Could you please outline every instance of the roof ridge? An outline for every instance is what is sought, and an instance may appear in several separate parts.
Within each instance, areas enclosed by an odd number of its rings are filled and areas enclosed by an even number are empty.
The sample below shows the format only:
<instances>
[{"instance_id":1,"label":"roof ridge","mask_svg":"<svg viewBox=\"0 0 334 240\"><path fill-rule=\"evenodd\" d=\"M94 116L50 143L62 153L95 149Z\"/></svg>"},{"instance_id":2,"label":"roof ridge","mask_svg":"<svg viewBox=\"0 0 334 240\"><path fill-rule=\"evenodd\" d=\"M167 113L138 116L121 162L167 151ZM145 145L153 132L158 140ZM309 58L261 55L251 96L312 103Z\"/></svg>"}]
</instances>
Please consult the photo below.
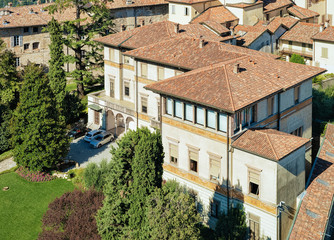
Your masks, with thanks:
<instances>
[{"instance_id":1,"label":"roof ridge","mask_svg":"<svg viewBox=\"0 0 334 240\"><path fill-rule=\"evenodd\" d=\"M276 158L276 160L280 160L279 159L275 150L267 133L263 133L265 134L271 148Z\"/></svg>"},{"instance_id":2,"label":"roof ridge","mask_svg":"<svg viewBox=\"0 0 334 240\"><path fill-rule=\"evenodd\" d=\"M223 67L224 67L225 77L227 83L228 93L229 91L229 96L230 98L233 111L235 111L235 107L232 94L231 92L230 83L228 76L228 74L226 68L226 64L224 64Z\"/></svg>"},{"instance_id":3,"label":"roof ridge","mask_svg":"<svg viewBox=\"0 0 334 240\"><path fill-rule=\"evenodd\" d=\"M298 12L305 17L308 17L305 15L300 11L296 8L294 7L297 5L294 5L290 8L293 8Z\"/></svg>"}]
</instances>

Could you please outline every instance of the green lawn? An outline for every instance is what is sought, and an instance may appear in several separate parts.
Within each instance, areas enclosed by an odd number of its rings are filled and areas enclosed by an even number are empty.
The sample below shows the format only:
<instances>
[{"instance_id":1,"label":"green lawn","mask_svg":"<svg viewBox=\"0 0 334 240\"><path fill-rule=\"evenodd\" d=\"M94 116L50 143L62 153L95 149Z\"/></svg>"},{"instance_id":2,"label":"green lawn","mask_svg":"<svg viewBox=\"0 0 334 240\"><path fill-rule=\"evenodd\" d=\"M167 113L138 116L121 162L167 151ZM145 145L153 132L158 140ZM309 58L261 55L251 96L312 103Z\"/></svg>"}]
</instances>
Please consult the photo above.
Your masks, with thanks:
<instances>
[{"instance_id":1,"label":"green lawn","mask_svg":"<svg viewBox=\"0 0 334 240\"><path fill-rule=\"evenodd\" d=\"M49 203L57 197L68 191L72 191L75 187L71 182L61 179L54 180L49 182L41 183L34 183L28 182L20 177L14 172L0 175L0 237L1 240L10 239L31 240L37 238L38 234L41 230L41 220L43 215L46 211ZM7 186L11 189L8 191L2 191L3 186Z\"/></svg>"}]
</instances>

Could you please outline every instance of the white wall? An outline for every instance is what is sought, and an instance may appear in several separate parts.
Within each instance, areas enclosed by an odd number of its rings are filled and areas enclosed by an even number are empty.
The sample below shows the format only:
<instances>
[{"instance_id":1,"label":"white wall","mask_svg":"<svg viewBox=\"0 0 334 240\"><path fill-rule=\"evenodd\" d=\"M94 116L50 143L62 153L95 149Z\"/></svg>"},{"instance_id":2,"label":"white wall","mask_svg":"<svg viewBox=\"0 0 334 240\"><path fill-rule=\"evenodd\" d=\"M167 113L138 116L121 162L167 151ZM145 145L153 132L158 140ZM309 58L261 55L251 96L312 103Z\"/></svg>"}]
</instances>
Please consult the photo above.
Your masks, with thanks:
<instances>
[{"instance_id":1,"label":"white wall","mask_svg":"<svg viewBox=\"0 0 334 240\"><path fill-rule=\"evenodd\" d=\"M192 16L193 9L192 9L191 5L179 4L173 3L169 3L169 21L170 21L181 24L186 24L190 23L190 22L194 16ZM185 15L185 8L188 8L188 16ZM175 14L172 13L172 8L174 7L175 9Z\"/></svg>"},{"instance_id":2,"label":"white wall","mask_svg":"<svg viewBox=\"0 0 334 240\"><path fill-rule=\"evenodd\" d=\"M227 6L225 7L231 12L238 18L239 18L239 24L242 25L244 24L244 12L242 8L239 8Z\"/></svg>"},{"instance_id":3,"label":"white wall","mask_svg":"<svg viewBox=\"0 0 334 240\"><path fill-rule=\"evenodd\" d=\"M305 0L294 0L295 4L301 7L306 8L307 8L307 1Z\"/></svg>"},{"instance_id":4,"label":"white wall","mask_svg":"<svg viewBox=\"0 0 334 240\"><path fill-rule=\"evenodd\" d=\"M334 42L327 42L319 41L315 41L314 47L315 46L314 56L314 60L316 65L319 64L320 67L327 69L328 73L334 73ZM328 50L328 58L322 58L322 48L327 48ZM333 3L333 7L334 9L334 5Z\"/></svg>"}]
</instances>

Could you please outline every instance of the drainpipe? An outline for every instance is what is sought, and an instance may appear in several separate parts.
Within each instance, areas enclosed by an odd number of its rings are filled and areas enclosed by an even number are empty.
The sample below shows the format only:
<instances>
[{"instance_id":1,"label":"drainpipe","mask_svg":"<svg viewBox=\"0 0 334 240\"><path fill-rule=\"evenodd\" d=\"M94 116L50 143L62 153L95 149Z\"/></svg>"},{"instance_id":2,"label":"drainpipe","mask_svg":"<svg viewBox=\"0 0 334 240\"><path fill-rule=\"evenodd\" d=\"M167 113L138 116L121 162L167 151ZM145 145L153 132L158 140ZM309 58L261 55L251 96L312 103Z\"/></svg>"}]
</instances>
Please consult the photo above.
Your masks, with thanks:
<instances>
[{"instance_id":1,"label":"drainpipe","mask_svg":"<svg viewBox=\"0 0 334 240\"><path fill-rule=\"evenodd\" d=\"M229 124L229 115L227 115L227 142L226 146L227 156L227 213L229 214L230 199L229 192L229 170L230 172L229 165L229 133L230 129Z\"/></svg>"},{"instance_id":2,"label":"drainpipe","mask_svg":"<svg viewBox=\"0 0 334 240\"><path fill-rule=\"evenodd\" d=\"M136 76L135 74L136 82L136 105L135 103L136 107L136 118L137 126L136 126L138 130L138 117L139 119L138 112L138 62L136 59L135 63L136 61Z\"/></svg>"},{"instance_id":3,"label":"drainpipe","mask_svg":"<svg viewBox=\"0 0 334 240\"><path fill-rule=\"evenodd\" d=\"M159 116L160 120L159 124L160 126L160 133L162 137L162 115L164 103L163 105L163 99L161 95L160 96L160 113L159 114L160 118Z\"/></svg>"},{"instance_id":4,"label":"drainpipe","mask_svg":"<svg viewBox=\"0 0 334 240\"><path fill-rule=\"evenodd\" d=\"M280 110L280 93L278 93L278 111L277 115L278 113L277 125L277 129L279 132L280 128L280 119L281 115Z\"/></svg>"}]
</instances>

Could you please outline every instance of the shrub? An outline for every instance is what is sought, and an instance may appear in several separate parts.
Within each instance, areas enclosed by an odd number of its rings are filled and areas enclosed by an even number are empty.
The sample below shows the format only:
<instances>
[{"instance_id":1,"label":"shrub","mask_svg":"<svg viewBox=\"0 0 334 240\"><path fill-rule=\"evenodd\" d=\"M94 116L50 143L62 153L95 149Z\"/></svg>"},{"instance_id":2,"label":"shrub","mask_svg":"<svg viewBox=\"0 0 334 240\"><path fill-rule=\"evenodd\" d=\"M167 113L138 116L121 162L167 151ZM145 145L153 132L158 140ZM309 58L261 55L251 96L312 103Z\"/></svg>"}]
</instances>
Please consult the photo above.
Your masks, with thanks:
<instances>
[{"instance_id":1,"label":"shrub","mask_svg":"<svg viewBox=\"0 0 334 240\"><path fill-rule=\"evenodd\" d=\"M22 177L28 181L33 182L43 182L50 181L56 178L56 177L44 172L38 171L29 170L28 168L25 168L21 166L16 171L17 174Z\"/></svg>"},{"instance_id":2,"label":"shrub","mask_svg":"<svg viewBox=\"0 0 334 240\"><path fill-rule=\"evenodd\" d=\"M62 196L49 204L49 208L43 217L42 223L43 221L42 231L39 235L38 239L42 240L65 239L85 239L90 240L101 239L97 231L95 216L98 209L102 206L103 196L102 192L97 192L96 190L90 189L90 190L83 192L79 190L75 190L71 192L66 193Z\"/></svg>"},{"instance_id":3,"label":"shrub","mask_svg":"<svg viewBox=\"0 0 334 240\"><path fill-rule=\"evenodd\" d=\"M305 64L305 59L301 56L297 54L292 54L291 58L290 58L289 62L297 63L301 64Z\"/></svg>"},{"instance_id":4,"label":"shrub","mask_svg":"<svg viewBox=\"0 0 334 240\"><path fill-rule=\"evenodd\" d=\"M106 160L105 159L100 163L99 167L97 164L93 163L88 164L88 165L83 174L84 183L86 188L94 188L97 190L103 190L103 186L105 185L106 180L106 176L107 176L110 169Z\"/></svg>"}]
</instances>

